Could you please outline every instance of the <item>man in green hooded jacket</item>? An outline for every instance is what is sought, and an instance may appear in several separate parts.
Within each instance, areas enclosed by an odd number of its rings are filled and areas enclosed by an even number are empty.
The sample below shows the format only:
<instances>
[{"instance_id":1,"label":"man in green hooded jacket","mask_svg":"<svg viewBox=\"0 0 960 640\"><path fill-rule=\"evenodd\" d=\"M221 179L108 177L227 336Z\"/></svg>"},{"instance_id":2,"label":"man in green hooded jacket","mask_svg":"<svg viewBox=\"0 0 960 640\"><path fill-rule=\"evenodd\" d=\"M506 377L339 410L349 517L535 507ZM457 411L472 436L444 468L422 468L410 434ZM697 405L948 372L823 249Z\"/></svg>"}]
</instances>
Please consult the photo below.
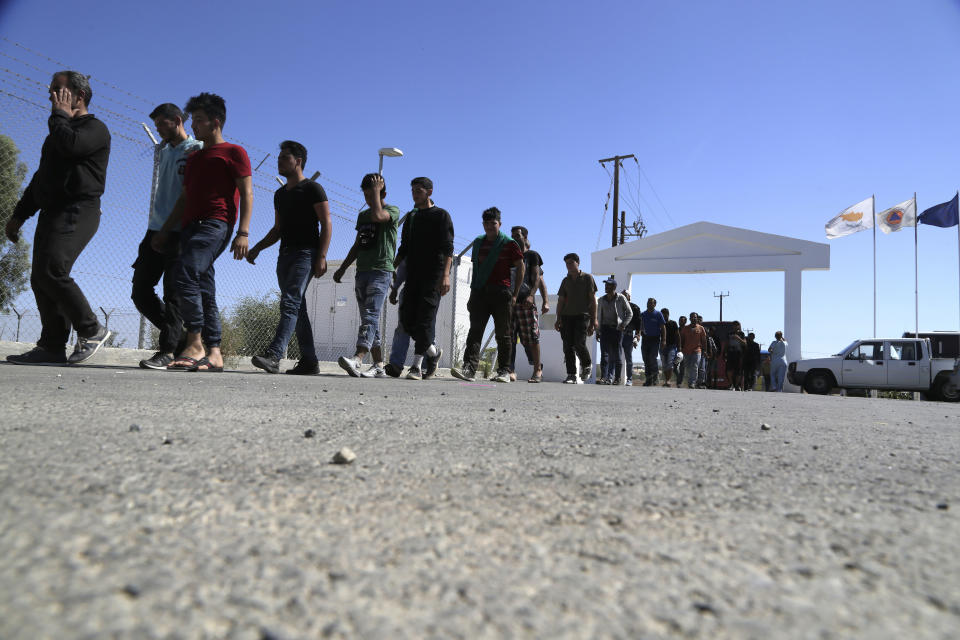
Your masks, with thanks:
<instances>
[{"instance_id":1,"label":"man in green hooded jacket","mask_svg":"<svg viewBox=\"0 0 960 640\"><path fill-rule=\"evenodd\" d=\"M483 211L482 218L485 233L473 240L473 271L470 296L467 305L470 316L470 327L467 337L463 369L451 369L452 375L462 380L474 381L479 361L482 337L489 319L493 316L495 333L498 349L496 382L510 383L510 357L512 333L511 314L524 278L523 250L511 237L501 232L501 213L495 206ZM516 269L516 275L511 285L511 269Z\"/></svg>"}]
</instances>

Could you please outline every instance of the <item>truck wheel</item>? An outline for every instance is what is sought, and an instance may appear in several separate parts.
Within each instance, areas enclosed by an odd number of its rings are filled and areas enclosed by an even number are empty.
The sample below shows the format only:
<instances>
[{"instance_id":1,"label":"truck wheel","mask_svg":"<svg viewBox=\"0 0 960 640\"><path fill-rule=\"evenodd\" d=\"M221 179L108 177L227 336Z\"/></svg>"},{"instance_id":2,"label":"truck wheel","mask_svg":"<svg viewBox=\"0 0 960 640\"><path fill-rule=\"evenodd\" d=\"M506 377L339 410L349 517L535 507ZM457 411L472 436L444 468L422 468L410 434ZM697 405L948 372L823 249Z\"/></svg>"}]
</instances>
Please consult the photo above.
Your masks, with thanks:
<instances>
[{"instance_id":1,"label":"truck wheel","mask_svg":"<svg viewBox=\"0 0 960 640\"><path fill-rule=\"evenodd\" d=\"M820 373L812 373L807 376L804 384L804 388L809 394L824 395L828 394L832 387L832 382L826 374Z\"/></svg>"},{"instance_id":2,"label":"truck wheel","mask_svg":"<svg viewBox=\"0 0 960 640\"><path fill-rule=\"evenodd\" d=\"M950 402L957 402L960 398L960 388L958 388L957 384L951 382L949 378L945 377L936 388L936 395L942 400Z\"/></svg>"}]
</instances>

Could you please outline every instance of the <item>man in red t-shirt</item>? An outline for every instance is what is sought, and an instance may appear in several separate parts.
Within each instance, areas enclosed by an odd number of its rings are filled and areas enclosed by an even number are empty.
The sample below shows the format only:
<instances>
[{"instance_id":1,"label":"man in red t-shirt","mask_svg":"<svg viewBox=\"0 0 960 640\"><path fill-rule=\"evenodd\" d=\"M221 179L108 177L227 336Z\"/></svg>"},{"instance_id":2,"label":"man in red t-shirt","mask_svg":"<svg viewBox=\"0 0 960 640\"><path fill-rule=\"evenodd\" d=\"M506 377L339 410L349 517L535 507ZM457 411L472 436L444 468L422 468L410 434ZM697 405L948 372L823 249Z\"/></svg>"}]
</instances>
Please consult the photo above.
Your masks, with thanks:
<instances>
[{"instance_id":1,"label":"man in red t-shirt","mask_svg":"<svg viewBox=\"0 0 960 640\"><path fill-rule=\"evenodd\" d=\"M214 262L227 247L235 225L238 231L231 245L234 259L243 260L248 252L248 236L253 200L250 162L243 147L225 142L222 131L226 116L225 102L220 96L203 92L188 101L184 111L191 115L195 138L205 146L188 157L185 168L184 189L162 231L153 237L152 244L158 252L167 238L165 233L181 225L181 251L175 277L184 325L187 331L186 346L169 366L169 370L196 371L223 371L223 358L220 351L221 325L215 294L215 277Z\"/></svg>"},{"instance_id":2,"label":"man in red t-shirt","mask_svg":"<svg viewBox=\"0 0 960 640\"><path fill-rule=\"evenodd\" d=\"M470 296L467 305L470 316L470 324L464 356L464 365L462 369L451 369L452 375L466 381L474 381L479 362L481 343L486 326L492 314L498 350L497 382L510 382L510 356L512 333L511 314L523 281L525 268L522 249L511 237L501 232L501 213L495 206L484 211L482 215L484 233L473 241L473 273ZM511 268L516 268L516 276L511 289Z\"/></svg>"}]
</instances>

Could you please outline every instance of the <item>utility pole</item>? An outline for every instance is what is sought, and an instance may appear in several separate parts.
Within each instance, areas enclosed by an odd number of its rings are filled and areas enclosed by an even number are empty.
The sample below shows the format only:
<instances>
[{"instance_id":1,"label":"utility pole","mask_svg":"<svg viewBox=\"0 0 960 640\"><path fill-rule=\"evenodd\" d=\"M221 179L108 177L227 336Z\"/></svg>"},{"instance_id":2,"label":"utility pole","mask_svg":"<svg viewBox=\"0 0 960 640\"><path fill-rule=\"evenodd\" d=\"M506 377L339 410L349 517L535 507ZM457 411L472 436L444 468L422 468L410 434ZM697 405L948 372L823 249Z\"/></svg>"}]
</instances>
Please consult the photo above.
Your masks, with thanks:
<instances>
[{"instance_id":1,"label":"utility pole","mask_svg":"<svg viewBox=\"0 0 960 640\"><path fill-rule=\"evenodd\" d=\"M600 164L603 165L608 162L614 162L614 180L613 203L612 247L617 246L618 234L617 233L619 205L619 169L621 160L636 157L632 154L628 154L599 160Z\"/></svg>"},{"instance_id":2,"label":"utility pole","mask_svg":"<svg viewBox=\"0 0 960 640\"><path fill-rule=\"evenodd\" d=\"M729 291L725 293L721 291L719 294L715 293L714 297L720 299L720 315L719 319L721 323L723 320L722 310L723 304L723 297L729 297L730 295Z\"/></svg>"}]
</instances>

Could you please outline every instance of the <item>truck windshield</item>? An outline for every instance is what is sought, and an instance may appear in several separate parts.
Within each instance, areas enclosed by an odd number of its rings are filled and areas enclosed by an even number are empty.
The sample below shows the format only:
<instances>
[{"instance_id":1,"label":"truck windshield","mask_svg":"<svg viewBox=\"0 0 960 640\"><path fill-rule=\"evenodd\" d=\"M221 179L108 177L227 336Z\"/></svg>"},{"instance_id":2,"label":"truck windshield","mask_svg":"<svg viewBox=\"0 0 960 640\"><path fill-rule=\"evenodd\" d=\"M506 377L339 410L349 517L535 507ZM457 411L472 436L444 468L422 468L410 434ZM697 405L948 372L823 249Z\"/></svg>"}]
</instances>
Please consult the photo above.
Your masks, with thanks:
<instances>
[{"instance_id":1,"label":"truck windshield","mask_svg":"<svg viewBox=\"0 0 960 640\"><path fill-rule=\"evenodd\" d=\"M859 340L855 340L846 347L839 352L832 355L835 356L840 356L847 352L851 349L857 344L858 344Z\"/></svg>"}]
</instances>

